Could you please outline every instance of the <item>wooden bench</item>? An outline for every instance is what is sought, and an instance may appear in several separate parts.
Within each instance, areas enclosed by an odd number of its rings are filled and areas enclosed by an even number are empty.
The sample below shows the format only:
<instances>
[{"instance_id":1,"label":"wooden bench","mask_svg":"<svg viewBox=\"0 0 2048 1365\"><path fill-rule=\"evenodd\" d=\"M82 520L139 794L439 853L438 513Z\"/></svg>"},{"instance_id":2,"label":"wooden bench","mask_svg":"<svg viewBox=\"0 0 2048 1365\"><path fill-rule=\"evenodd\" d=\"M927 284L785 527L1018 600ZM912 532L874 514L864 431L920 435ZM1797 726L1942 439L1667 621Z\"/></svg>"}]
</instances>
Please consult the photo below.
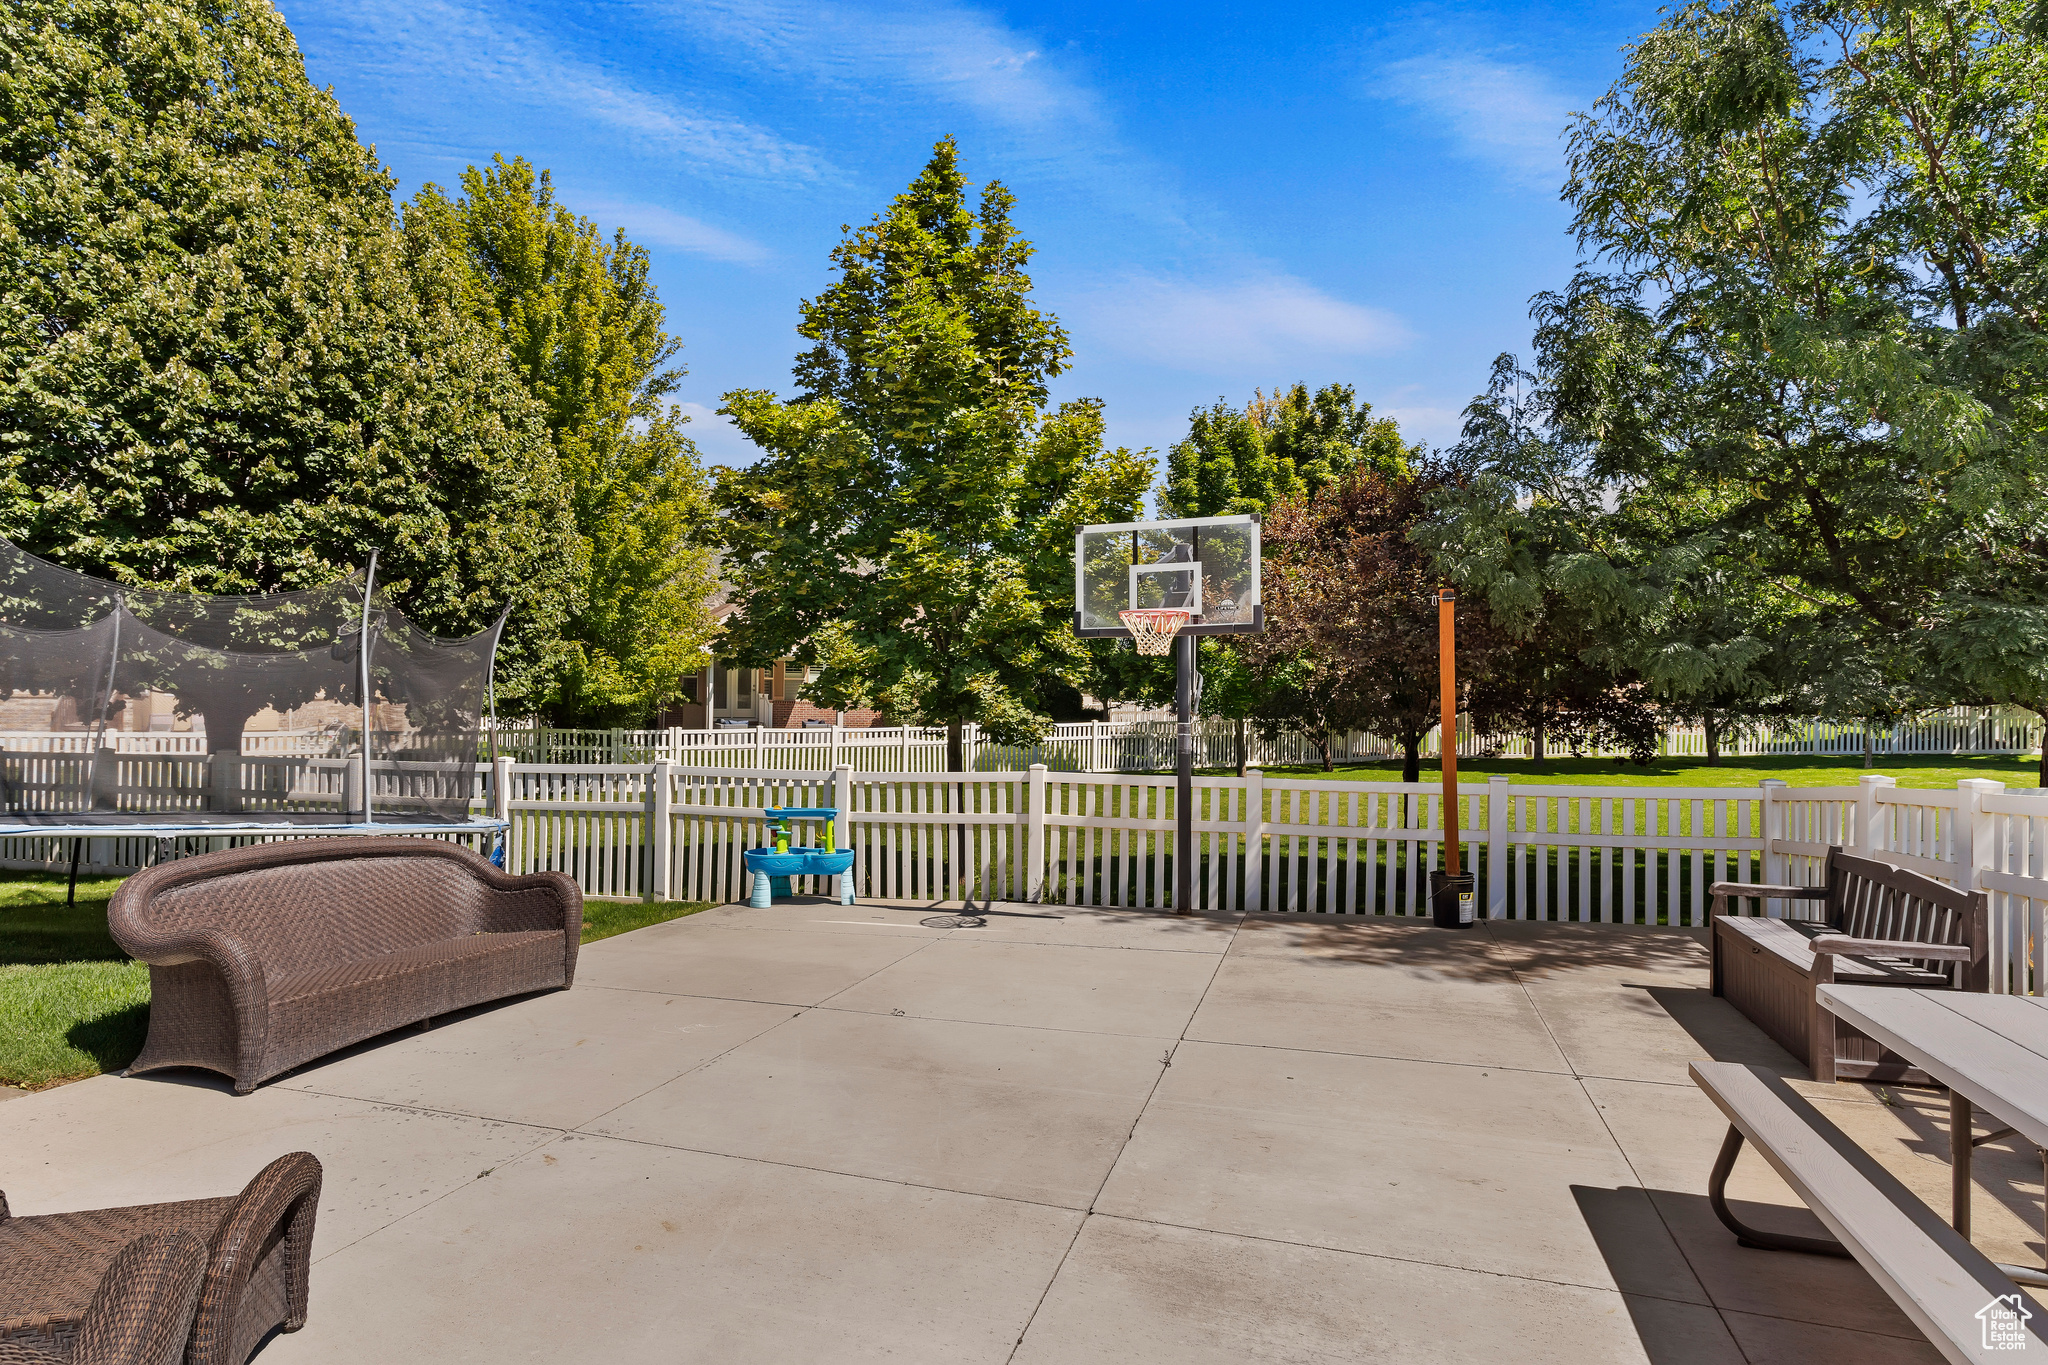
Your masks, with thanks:
<instances>
[{"instance_id":1,"label":"wooden bench","mask_svg":"<svg viewBox=\"0 0 2048 1365\"><path fill-rule=\"evenodd\" d=\"M1776 1075L1737 1063L1693 1062L1690 1075L1731 1123L1709 1181L1709 1200L1718 1218L1747 1247L1852 1257L1859 1262L1949 1362L2031 1360L2025 1349L2048 1354L2048 1316L1985 1256ZM1752 1143L1834 1237L1826 1240L1765 1232L1743 1225L1728 1208L1724 1189L1744 1140ZM2018 1332L2022 1345L1994 1345L1993 1330Z\"/></svg>"},{"instance_id":2,"label":"wooden bench","mask_svg":"<svg viewBox=\"0 0 2048 1365\"><path fill-rule=\"evenodd\" d=\"M1795 1057L1805 1058L1816 1081L1865 1080L1933 1085L1933 1080L1862 1032L1825 1012L1815 992L1822 983L1988 990L1988 897L1962 891L1892 865L1850 854L1838 847L1829 850L1826 885L1813 887L1717 882L1711 886L1709 945L1713 994L1723 996ZM1729 914L1729 898L1777 898L1820 903L1815 918L1783 919Z\"/></svg>"}]
</instances>

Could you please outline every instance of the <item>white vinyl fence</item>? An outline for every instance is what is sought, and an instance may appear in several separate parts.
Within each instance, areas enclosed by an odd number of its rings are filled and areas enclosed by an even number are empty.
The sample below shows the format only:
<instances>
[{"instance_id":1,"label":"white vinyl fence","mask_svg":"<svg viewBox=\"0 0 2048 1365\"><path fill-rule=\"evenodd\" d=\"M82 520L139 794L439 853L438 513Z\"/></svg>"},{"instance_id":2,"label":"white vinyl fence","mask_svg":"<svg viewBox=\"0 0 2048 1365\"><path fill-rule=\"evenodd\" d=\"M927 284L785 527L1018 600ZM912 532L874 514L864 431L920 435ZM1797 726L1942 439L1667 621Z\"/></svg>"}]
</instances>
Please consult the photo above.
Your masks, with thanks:
<instances>
[{"instance_id":1,"label":"white vinyl fence","mask_svg":"<svg viewBox=\"0 0 2048 1365\"><path fill-rule=\"evenodd\" d=\"M1165 909L1173 903L1176 811L1172 777L1057 773L1042 766L1007 774L783 773L659 764L619 766L527 765L501 760L490 799L509 826L506 866L519 871L560 869L592 895L732 902L748 894L740 853L769 840L768 807L829 805L839 809L838 846L855 850L854 889L861 898L930 901L961 896L1049 904ZM1971 778L1951 790L1898 788L1889 775L1870 775L1851 788L1793 788L1773 779L1753 788L1518 786L1504 777L1460 785L1455 828L1488 918L1701 926L1715 880L1815 883L1829 844L1840 844L1989 896L1993 916L1994 990L2048 994L2048 796ZM1255 768L1244 777L1208 776L1194 780L1194 902L1204 910L1409 916L1427 913L1427 872L1442 865L1443 800L1434 785L1269 777ZM798 890L828 893L827 879L799 880Z\"/></svg>"},{"instance_id":2,"label":"white vinyl fence","mask_svg":"<svg viewBox=\"0 0 2048 1365\"><path fill-rule=\"evenodd\" d=\"M665 761L684 765L827 772L843 764L859 772L944 772L945 731L933 728L875 727L566 730L524 726L501 728L496 734L497 752L529 763L638 764ZM1037 762L1055 771L1144 773L1172 769L1175 726L1169 721L1062 723L1035 746L999 746L968 726L965 742L966 766L977 772L1020 772ZM2011 708L1956 708L1875 732L1869 737L1873 754L2016 754L2038 749L2040 724L2031 714ZM1866 732L1859 726L1808 720L1728 738L1720 749L1726 757L1772 754L1862 756ZM1247 762L1263 766L1320 766L1325 755L1317 741L1293 732L1265 740L1246 727ZM1236 767L1238 734L1235 722L1214 717L1197 720L1197 767ZM1458 752L1464 757L1527 757L1534 747L1526 735L1474 733L1461 717ZM1333 742L1333 757L1340 762L1401 757L1399 743L1357 731ZM1660 740L1660 755L1704 756L1705 733L1697 726L1671 726ZM1421 746L1425 757L1438 755L1438 736L1433 730ZM1553 739L1546 750L1553 756L1573 752ZM1582 750L1588 756L1615 756L1596 747Z\"/></svg>"},{"instance_id":3,"label":"white vinyl fence","mask_svg":"<svg viewBox=\"0 0 2048 1365\"><path fill-rule=\"evenodd\" d=\"M592 895L730 901L747 895L739 853L767 841L766 808L823 805L839 808L838 846L855 850L854 887L862 898L925 900L959 897L1096 906L1169 907L1174 891L1175 785L1172 777L1057 773L1040 766L1010 774L780 773L660 764L607 767L502 762L492 804L511 823L507 866L567 871ZM1460 785L1457 821L1464 865L1478 873L1481 902L1489 918L1702 925L1713 881L1814 881L1831 842L1991 895L2003 967L2031 982L2048 947L2048 796L2005 792L1999 783L1973 778L1950 790L1897 788L1890 776L1871 775L1854 787L1588 787L1515 785L1504 777ZM1426 913L1427 872L1442 865L1443 805L1437 786L1270 777L1255 768L1244 777L1206 776L1194 779L1194 896L1198 909L1405 915Z\"/></svg>"},{"instance_id":4,"label":"white vinyl fence","mask_svg":"<svg viewBox=\"0 0 2048 1365\"><path fill-rule=\"evenodd\" d=\"M478 774L477 809L509 821L502 854L510 871L562 870L591 896L729 902L748 894L741 853L769 841L765 810L782 805L839 808L838 845L856 853L851 875L860 898L929 901L960 897L1069 905L1168 908L1174 896L1176 789L1172 776L1057 772L1039 764L1014 773L803 772L717 766L524 764L504 759ZM2048 995L2048 796L1971 778L1950 789L1901 789L1889 775L1869 774L1854 787L1586 787L1513 784L1505 777L1461 784L1453 824L1488 918L1701 926L1715 880L1816 883L1829 846L1840 845L1990 896L1996 990ZM1255 768L1243 776L1200 776L1193 781L1193 878L1196 909L1409 916L1426 913L1427 872L1441 865L1445 810L1436 785L1272 777ZM98 873L131 870L149 855L141 840L86 839L88 867ZM13 867L63 867L65 841L22 839L0 847L0 860ZM799 889L826 893L825 879L799 879Z\"/></svg>"}]
</instances>

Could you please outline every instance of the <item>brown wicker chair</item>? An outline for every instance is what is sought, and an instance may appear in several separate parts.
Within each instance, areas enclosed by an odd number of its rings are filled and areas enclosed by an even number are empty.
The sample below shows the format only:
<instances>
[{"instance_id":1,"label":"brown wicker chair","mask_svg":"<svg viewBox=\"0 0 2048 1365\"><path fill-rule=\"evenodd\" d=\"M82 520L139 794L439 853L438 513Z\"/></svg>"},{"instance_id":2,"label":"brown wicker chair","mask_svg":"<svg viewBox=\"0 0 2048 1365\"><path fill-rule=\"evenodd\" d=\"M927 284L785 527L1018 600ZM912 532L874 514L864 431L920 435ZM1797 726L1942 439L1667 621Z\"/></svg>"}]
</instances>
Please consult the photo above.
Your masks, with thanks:
<instances>
[{"instance_id":1,"label":"brown wicker chair","mask_svg":"<svg viewBox=\"0 0 2048 1365\"><path fill-rule=\"evenodd\" d=\"M184 1358L207 1264L206 1247L188 1232L175 1230L141 1235L118 1252L102 1276L93 1297L79 1321L68 1354L57 1344L41 1345L19 1337L0 1337L0 1365L165 1365L178 1365Z\"/></svg>"},{"instance_id":2,"label":"brown wicker chair","mask_svg":"<svg viewBox=\"0 0 2048 1365\"><path fill-rule=\"evenodd\" d=\"M190 1365L241 1365L274 1328L295 1332L305 1321L311 1248L322 1177L321 1165L311 1154L296 1151L269 1163L237 1196L35 1216L10 1216L0 1194L0 1344L52 1353L58 1359L85 1360L75 1354L86 1342L108 1338L108 1324L87 1333L99 1295L124 1250L144 1235L187 1233L206 1247L206 1261L194 1313L186 1311L183 1358ZM118 1314L129 1326L111 1333L113 1340L139 1328L143 1310L132 1304Z\"/></svg>"},{"instance_id":3,"label":"brown wicker chair","mask_svg":"<svg viewBox=\"0 0 2048 1365\"><path fill-rule=\"evenodd\" d=\"M558 872L513 877L452 843L415 836L297 840L262 844L161 864L129 878L109 903L109 928L122 949L150 965L152 998L147 1041L129 1073L178 1065L227 1073L239 1094L315 1058L398 1027L487 1001L572 983L580 939L583 897L574 881Z\"/></svg>"}]
</instances>

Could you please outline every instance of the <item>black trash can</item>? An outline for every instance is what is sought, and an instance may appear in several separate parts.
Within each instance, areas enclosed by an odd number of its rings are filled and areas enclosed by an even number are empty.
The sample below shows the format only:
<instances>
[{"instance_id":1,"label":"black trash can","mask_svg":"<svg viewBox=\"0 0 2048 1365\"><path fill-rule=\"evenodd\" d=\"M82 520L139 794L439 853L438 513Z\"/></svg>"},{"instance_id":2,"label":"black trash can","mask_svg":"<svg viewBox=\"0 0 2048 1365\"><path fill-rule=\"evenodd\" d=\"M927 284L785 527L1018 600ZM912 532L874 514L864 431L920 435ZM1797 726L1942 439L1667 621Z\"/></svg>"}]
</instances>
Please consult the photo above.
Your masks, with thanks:
<instances>
[{"instance_id":1,"label":"black trash can","mask_svg":"<svg viewBox=\"0 0 2048 1365\"><path fill-rule=\"evenodd\" d=\"M1434 870L1430 875L1432 919L1436 927L1456 929L1472 927L1476 919L1476 901L1475 878L1470 872L1453 876Z\"/></svg>"}]
</instances>

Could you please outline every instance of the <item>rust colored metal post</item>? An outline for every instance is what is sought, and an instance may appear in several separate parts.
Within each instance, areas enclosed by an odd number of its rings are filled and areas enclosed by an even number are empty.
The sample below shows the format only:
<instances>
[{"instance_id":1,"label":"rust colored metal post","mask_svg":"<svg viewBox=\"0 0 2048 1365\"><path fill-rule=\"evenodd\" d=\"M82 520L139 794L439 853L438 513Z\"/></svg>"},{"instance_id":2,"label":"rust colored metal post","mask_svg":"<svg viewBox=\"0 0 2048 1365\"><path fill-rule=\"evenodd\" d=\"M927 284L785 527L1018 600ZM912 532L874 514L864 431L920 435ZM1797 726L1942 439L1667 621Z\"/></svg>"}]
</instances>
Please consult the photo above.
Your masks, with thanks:
<instances>
[{"instance_id":1,"label":"rust colored metal post","mask_svg":"<svg viewBox=\"0 0 2048 1365\"><path fill-rule=\"evenodd\" d=\"M1460 875L1460 829L1457 782L1457 701L1455 645L1455 589L1445 587L1439 594L1441 705L1440 747L1442 778L1442 821L1444 829L1445 871L1451 878Z\"/></svg>"}]
</instances>

